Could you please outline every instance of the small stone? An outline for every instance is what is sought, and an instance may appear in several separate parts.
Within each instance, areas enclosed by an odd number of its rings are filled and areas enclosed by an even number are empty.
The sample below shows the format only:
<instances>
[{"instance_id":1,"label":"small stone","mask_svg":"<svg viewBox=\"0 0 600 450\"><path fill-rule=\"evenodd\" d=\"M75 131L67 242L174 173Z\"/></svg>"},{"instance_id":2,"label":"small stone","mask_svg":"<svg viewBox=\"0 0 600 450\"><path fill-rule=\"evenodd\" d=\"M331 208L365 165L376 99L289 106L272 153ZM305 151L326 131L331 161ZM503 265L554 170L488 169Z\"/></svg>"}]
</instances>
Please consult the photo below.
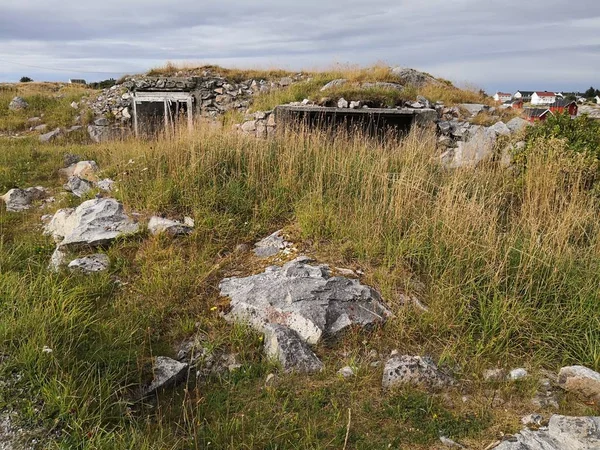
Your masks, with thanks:
<instances>
[{"instance_id":1,"label":"small stone","mask_svg":"<svg viewBox=\"0 0 600 450\"><path fill-rule=\"evenodd\" d=\"M47 143L52 141L56 139L61 133L61 129L59 128L54 129L54 130L39 136L39 141L43 143Z\"/></svg>"},{"instance_id":2,"label":"small stone","mask_svg":"<svg viewBox=\"0 0 600 450\"><path fill-rule=\"evenodd\" d=\"M78 109L79 107L78 103L74 101L73 101L70 106L74 109Z\"/></svg>"},{"instance_id":3,"label":"small stone","mask_svg":"<svg viewBox=\"0 0 600 450\"><path fill-rule=\"evenodd\" d=\"M193 226L190 226L178 221L159 217L157 216L152 216L148 224L148 229L152 235L156 235L161 233L165 233L173 236L177 236L190 234L193 230Z\"/></svg>"},{"instance_id":4,"label":"small stone","mask_svg":"<svg viewBox=\"0 0 600 450\"><path fill-rule=\"evenodd\" d=\"M114 180L107 178L97 182L96 185L99 189L107 192L111 192L113 189L115 182Z\"/></svg>"},{"instance_id":5,"label":"small stone","mask_svg":"<svg viewBox=\"0 0 600 450\"><path fill-rule=\"evenodd\" d=\"M148 395L176 384L184 378L189 364L179 362L170 358L162 356L158 356L155 360L153 367L154 379L144 392L144 395Z\"/></svg>"},{"instance_id":6,"label":"small stone","mask_svg":"<svg viewBox=\"0 0 600 450\"><path fill-rule=\"evenodd\" d=\"M68 179L66 184L64 185L64 189L76 196L80 198L89 192L93 189L93 183L87 180L81 178L77 176L73 176Z\"/></svg>"},{"instance_id":7,"label":"small stone","mask_svg":"<svg viewBox=\"0 0 600 450\"><path fill-rule=\"evenodd\" d=\"M349 366L346 366L342 368L336 373L344 378L348 378L354 376L355 374L353 369Z\"/></svg>"},{"instance_id":8,"label":"small stone","mask_svg":"<svg viewBox=\"0 0 600 450\"><path fill-rule=\"evenodd\" d=\"M506 379L506 372L504 369L500 368L495 368L497 369L488 369L483 372L483 379L486 381L491 381L495 382L502 381Z\"/></svg>"},{"instance_id":9,"label":"small stone","mask_svg":"<svg viewBox=\"0 0 600 450\"><path fill-rule=\"evenodd\" d=\"M264 327L265 334L264 343L265 352L267 356L278 361L286 372L290 372L311 373L323 370L323 364L297 332L285 326L276 324L269 324Z\"/></svg>"},{"instance_id":10,"label":"small stone","mask_svg":"<svg viewBox=\"0 0 600 450\"><path fill-rule=\"evenodd\" d=\"M276 375L272 373L269 373L266 378L265 381L265 386L273 386L275 383L276 379Z\"/></svg>"},{"instance_id":11,"label":"small stone","mask_svg":"<svg viewBox=\"0 0 600 450\"><path fill-rule=\"evenodd\" d=\"M519 368L511 370L508 376L510 380L514 381L526 378L528 374L527 370L523 368Z\"/></svg>"},{"instance_id":12,"label":"small stone","mask_svg":"<svg viewBox=\"0 0 600 450\"><path fill-rule=\"evenodd\" d=\"M454 448L460 448L464 449L465 447L458 443L444 436L440 436L440 442L447 447Z\"/></svg>"},{"instance_id":13,"label":"small stone","mask_svg":"<svg viewBox=\"0 0 600 450\"><path fill-rule=\"evenodd\" d=\"M79 161L79 162L72 164L65 168L59 170L59 175L66 179L75 176L85 179L89 181L94 181L98 179L96 174L99 170L98 166L95 161Z\"/></svg>"},{"instance_id":14,"label":"small stone","mask_svg":"<svg viewBox=\"0 0 600 450\"><path fill-rule=\"evenodd\" d=\"M282 230L278 230L255 244L254 254L260 258L267 258L275 255L281 251L291 246L291 243L285 241L281 234Z\"/></svg>"},{"instance_id":15,"label":"small stone","mask_svg":"<svg viewBox=\"0 0 600 450\"><path fill-rule=\"evenodd\" d=\"M110 264L110 261L107 255L103 254L96 254L87 256L73 260L68 264L68 268L74 271L79 271L85 273L95 273L107 270Z\"/></svg>"},{"instance_id":16,"label":"small stone","mask_svg":"<svg viewBox=\"0 0 600 450\"><path fill-rule=\"evenodd\" d=\"M30 208L33 201L42 199L47 196L48 192L45 188L39 186L25 189L14 188L10 190L0 198L5 202L7 211L18 212L26 210Z\"/></svg>"},{"instance_id":17,"label":"small stone","mask_svg":"<svg viewBox=\"0 0 600 450\"><path fill-rule=\"evenodd\" d=\"M530 427L533 426L538 427L542 425L543 423L543 416L542 416L538 414L530 414L521 418L521 423L526 426Z\"/></svg>"},{"instance_id":18,"label":"small stone","mask_svg":"<svg viewBox=\"0 0 600 450\"><path fill-rule=\"evenodd\" d=\"M567 391L576 393L592 400L599 404L600 404L600 373L594 371L584 366L577 365L575 366L569 366L561 368L558 375L558 383L560 387Z\"/></svg>"},{"instance_id":19,"label":"small stone","mask_svg":"<svg viewBox=\"0 0 600 450\"><path fill-rule=\"evenodd\" d=\"M352 109L357 109L361 108L362 104L360 101L351 101L349 105L349 108Z\"/></svg>"},{"instance_id":20,"label":"small stone","mask_svg":"<svg viewBox=\"0 0 600 450\"><path fill-rule=\"evenodd\" d=\"M337 105L338 108L348 108L349 104L347 100L346 101L343 97L339 99Z\"/></svg>"},{"instance_id":21,"label":"small stone","mask_svg":"<svg viewBox=\"0 0 600 450\"><path fill-rule=\"evenodd\" d=\"M256 130L256 122L255 120L251 120L251 121L244 122L241 127L241 129L242 131L248 133L257 131Z\"/></svg>"}]
</instances>

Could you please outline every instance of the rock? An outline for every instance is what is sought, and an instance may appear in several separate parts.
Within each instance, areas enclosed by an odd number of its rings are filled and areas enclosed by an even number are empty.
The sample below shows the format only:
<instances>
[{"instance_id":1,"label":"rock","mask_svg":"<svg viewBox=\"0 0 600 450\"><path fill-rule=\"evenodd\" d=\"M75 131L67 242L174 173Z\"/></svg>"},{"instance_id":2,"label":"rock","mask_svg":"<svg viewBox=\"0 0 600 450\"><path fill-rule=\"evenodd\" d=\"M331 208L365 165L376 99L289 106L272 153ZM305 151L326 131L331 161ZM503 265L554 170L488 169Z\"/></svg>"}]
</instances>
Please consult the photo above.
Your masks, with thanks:
<instances>
[{"instance_id":1,"label":"rock","mask_svg":"<svg viewBox=\"0 0 600 450\"><path fill-rule=\"evenodd\" d=\"M460 141L457 148L447 151L442 157L442 164L447 168L473 167L482 162L490 159L493 155L494 147L496 143L496 133L488 128L478 128L474 135L469 138L467 142Z\"/></svg>"},{"instance_id":2,"label":"rock","mask_svg":"<svg viewBox=\"0 0 600 450\"><path fill-rule=\"evenodd\" d=\"M513 381L514 381L526 378L528 374L527 370L523 368L518 368L510 371L508 378Z\"/></svg>"},{"instance_id":3,"label":"rock","mask_svg":"<svg viewBox=\"0 0 600 450\"><path fill-rule=\"evenodd\" d=\"M73 101L70 106L74 109L78 109L79 107L78 103L74 101Z\"/></svg>"},{"instance_id":4,"label":"rock","mask_svg":"<svg viewBox=\"0 0 600 450\"><path fill-rule=\"evenodd\" d=\"M68 134L78 130L82 129L82 126L78 125L74 125L65 130L65 133Z\"/></svg>"},{"instance_id":5,"label":"rock","mask_svg":"<svg viewBox=\"0 0 600 450\"><path fill-rule=\"evenodd\" d=\"M244 122L241 127L242 131L247 132L247 133L256 131L256 122L255 120L251 120L251 121Z\"/></svg>"},{"instance_id":6,"label":"rock","mask_svg":"<svg viewBox=\"0 0 600 450\"><path fill-rule=\"evenodd\" d=\"M481 112L485 109L486 109L486 105L480 104L475 104L465 103L459 105L462 109L466 110L471 116L475 116Z\"/></svg>"},{"instance_id":7,"label":"rock","mask_svg":"<svg viewBox=\"0 0 600 450\"><path fill-rule=\"evenodd\" d=\"M349 104L348 101L343 98L341 98L338 100L337 107L340 108L348 108Z\"/></svg>"},{"instance_id":8,"label":"rock","mask_svg":"<svg viewBox=\"0 0 600 450\"><path fill-rule=\"evenodd\" d=\"M26 109L29 105L22 97L16 96L11 101L8 106L9 110L14 111L18 111Z\"/></svg>"},{"instance_id":9,"label":"rock","mask_svg":"<svg viewBox=\"0 0 600 450\"><path fill-rule=\"evenodd\" d=\"M362 105L360 101L351 101L349 104L349 108L352 109L357 109L361 108Z\"/></svg>"},{"instance_id":10,"label":"rock","mask_svg":"<svg viewBox=\"0 0 600 450\"><path fill-rule=\"evenodd\" d=\"M417 98L417 102L421 103L425 108L431 108L431 104L428 99L421 95L418 95Z\"/></svg>"},{"instance_id":11,"label":"rock","mask_svg":"<svg viewBox=\"0 0 600 450\"><path fill-rule=\"evenodd\" d=\"M291 243L285 241L283 237L279 236L282 230L278 230L272 234L256 243L255 246L254 253L257 257L262 258L267 258L275 255L281 251L291 246Z\"/></svg>"},{"instance_id":12,"label":"rock","mask_svg":"<svg viewBox=\"0 0 600 450\"><path fill-rule=\"evenodd\" d=\"M536 408L548 408L559 409L559 401L556 393L553 388L552 382L549 379L545 378L540 380L540 384L536 393L531 402Z\"/></svg>"},{"instance_id":13,"label":"rock","mask_svg":"<svg viewBox=\"0 0 600 450\"><path fill-rule=\"evenodd\" d=\"M535 431L525 429L511 439L503 442L494 449L497 450L596 450L600 448L600 417L572 417L555 415L550 418L548 426Z\"/></svg>"},{"instance_id":14,"label":"rock","mask_svg":"<svg viewBox=\"0 0 600 450\"><path fill-rule=\"evenodd\" d=\"M37 187L32 187L25 189L14 188L10 190L0 198L5 202L7 211L14 212L18 212L26 210L30 208L33 201L42 199L47 196L48 192L45 188L39 186Z\"/></svg>"},{"instance_id":15,"label":"rock","mask_svg":"<svg viewBox=\"0 0 600 450\"><path fill-rule=\"evenodd\" d=\"M262 111L257 111L254 115L255 120L260 120L265 119L267 115L266 112Z\"/></svg>"},{"instance_id":16,"label":"rock","mask_svg":"<svg viewBox=\"0 0 600 450\"><path fill-rule=\"evenodd\" d=\"M41 124L39 125L34 127L33 129L34 131L42 133L42 132L46 131L48 127L47 124Z\"/></svg>"},{"instance_id":17,"label":"rock","mask_svg":"<svg viewBox=\"0 0 600 450\"><path fill-rule=\"evenodd\" d=\"M504 369L498 368L496 369L488 369L483 372L483 377L485 381L490 381L497 382L502 381L506 379L506 372Z\"/></svg>"},{"instance_id":18,"label":"rock","mask_svg":"<svg viewBox=\"0 0 600 450\"><path fill-rule=\"evenodd\" d=\"M336 373L344 378L348 378L354 376L355 374L353 369L349 366L346 366L342 368Z\"/></svg>"},{"instance_id":19,"label":"rock","mask_svg":"<svg viewBox=\"0 0 600 450\"><path fill-rule=\"evenodd\" d=\"M43 143L51 142L52 141L58 137L61 133L61 128L57 128L47 133L43 134L39 136L39 141Z\"/></svg>"},{"instance_id":20,"label":"rock","mask_svg":"<svg viewBox=\"0 0 600 450\"><path fill-rule=\"evenodd\" d=\"M324 368L322 363L298 333L287 326L276 324L266 324L264 328L265 337L264 342L264 348L267 356L278 361L286 372L312 373L320 371Z\"/></svg>"},{"instance_id":21,"label":"rock","mask_svg":"<svg viewBox=\"0 0 600 450\"><path fill-rule=\"evenodd\" d=\"M353 270L344 268L335 267L335 271L340 275L346 277L357 277L357 275Z\"/></svg>"},{"instance_id":22,"label":"rock","mask_svg":"<svg viewBox=\"0 0 600 450\"><path fill-rule=\"evenodd\" d=\"M220 285L221 295L231 297L231 310L225 316L226 320L247 323L261 332L265 325L270 323L286 325L297 332L306 341L311 344L317 343L325 336L334 336L352 325L364 327L382 323L392 314L383 304L380 295L371 288L361 284L358 280L341 277L330 277L327 266L309 265L310 259L302 256L279 267L270 266L263 273L243 278L228 278L221 281Z\"/></svg>"},{"instance_id":23,"label":"rock","mask_svg":"<svg viewBox=\"0 0 600 450\"><path fill-rule=\"evenodd\" d=\"M95 161L79 161L79 162L72 164L65 168L59 170L59 175L67 179L71 177L76 176L89 181L95 181L97 178L96 172L100 171Z\"/></svg>"},{"instance_id":24,"label":"rock","mask_svg":"<svg viewBox=\"0 0 600 450\"><path fill-rule=\"evenodd\" d=\"M121 112L122 116L127 119L131 119L131 115L128 108L126 107L121 110Z\"/></svg>"},{"instance_id":25,"label":"rock","mask_svg":"<svg viewBox=\"0 0 600 450\"><path fill-rule=\"evenodd\" d=\"M528 121L519 117L515 117L506 123L507 128L509 129L511 133L517 133L523 130L528 126L531 125Z\"/></svg>"},{"instance_id":26,"label":"rock","mask_svg":"<svg viewBox=\"0 0 600 450\"><path fill-rule=\"evenodd\" d=\"M453 381L451 377L440 371L430 358L417 356L402 355L404 356L394 356L387 361L384 368L383 375L382 384L385 389L403 385L421 386L430 389L440 389L452 385Z\"/></svg>"},{"instance_id":27,"label":"rock","mask_svg":"<svg viewBox=\"0 0 600 450\"><path fill-rule=\"evenodd\" d=\"M280 86L285 87L291 85L293 82L292 78L288 77L284 77L280 79L279 84Z\"/></svg>"},{"instance_id":28,"label":"rock","mask_svg":"<svg viewBox=\"0 0 600 450\"><path fill-rule=\"evenodd\" d=\"M336 79L329 82L323 86L320 90L321 92L337 87L344 85L348 81L345 79Z\"/></svg>"},{"instance_id":29,"label":"rock","mask_svg":"<svg viewBox=\"0 0 600 450\"><path fill-rule=\"evenodd\" d=\"M493 131L498 135L510 135L511 131L506 124L505 124L501 121L500 121L488 128Z\"/></svg>"},{"instance_id":30,"label":"rock","mask_svg":"<svg viewBox=\"0 0 600 450\"><path fill-rule=\"evenodd\" d=\"M76 164L81 161L81 156L70 153L65 153L63 156L63 164L65 168Z\"/></svg>"},{"instance_id":31,"label":"rock","mask_svg":"<svg viewBox=\"0 0 600 450\"><path fill-rule=\"evenodd\" d=\"M68 264L68 268L74 271L80 271L86 273L95 273L107 270L110 264L110 261L107 255L103 254L96 254L87 256L73 260Z\"/></svg>"},{"instance_id":32,"label":"rock","mask_svg":"<svg viewBox=\"0 0 600 450\"><path fill-rule=\"evenodd\" d=\"M94 121L94 125L100 127L105 127L110 125L110 123L107 118L103 117L99 117L101 118L96 118Z\"/></svg>"},{"instance_id":33,"label":"rock","mask_svg":"<svg viewBox=\"0 0 600 450\"><path fill-rule=\"evenodd\" d=\"M188 364L182 363L167 357L162 356L158 356L155 361L153 367L154 378L150 385L144 390L144 395L148 395L156 392L160 390L165 389L174 385L181 381L185 376L188 368Z\"/></svg>"},{"instance_id":34,"label":"rock","mask_svg":"<svg viewBox=\"0 0 600 450\"><path fill-rule=\"evenodd\" d=\"M70 208L58 210L50 221L44 228L46 234L52 235L61 247L96 246L107 244L118 237L132 234L138 231L140 226L124 213L122 204L111 198L97 198L84 202L75 209Z\"/></svg>"},{"instance_id":35,"label":"rock","mask_svg":"<svg viewBox=\"0 0 600 450\"><path fill-rule=\"evenodd\" d=\"M58 245L52 255L48 267L49 270L56 272L66 263L66 259L67 255Z\"/></svg>"},{"instance_id":36,"label":"rock","mask_svg":"<svg viewBox=\"0 0 600 450\"><path fill-rule=\"evenodd\" d=\"M63 188L77 197L82 197L93 189L93 183L87 180L83 179L78 176L71 176L66 183Z\"/></svg>"},{"instance_id":37,"label":"rock","mask_svg":"<svg viewBox=\"0 0 600 450\"><path fill-rule=\"evenodd\" d=\"M108 192L112 192L115 182L114 180L107 178L97 182L96 185L100 190Z\"/></svg>"},{"instance_id":38,"label":"rock","mask_svg":"<svg viewBox=\"0 0 600 450\"><path fill-rule=\"evenodd\" d=\"M526 426L529 427L538 427L542 425L543 423L543 416L542 416L538 414L530 414L521 418L521 423Z\"/></svg>"},{"instance_id":39,"label":"rock","mask_svg":"<svg viewBox=\"0 0 600 450\"><path fill-rule=\"evenodd\" d=\"M163 218L156 216L152 216L149 221L148 225L148 229L152 235L156 235L161 233L165 233L174 236L185 235L190 234L193 230L193 225L191 226L185 224L178 221Z\"/></svg>"},{"instance_id":40,"label":"rock","mask_svg":"<svg viewBox=\"0 0 600 450\"><path fill-rule=\"evenodd\" d=\"M447 447L452 448L459 448L463 449L466 448L462 445L444 436L440 436L440 442Z\"/></svg>"},{"instance_id":41,"label":"rock","mask_svg":"<svg viewBox=\"0 0 600 450\"><path fill-rule=\"evenodd\" d=\"M561 368L558 375L558 383L560 387L569 392L575 393L592 400L598 404L600 404L600 373L594 371L584 366L577 365L575 366L569 366Z\"/></svg>"},{"instance_id":42,"label":"rock","mask_svg":"<svg viewBox=\"0 0 600 450\"><path fill-rule=\"evenodd\" d=\"M427 84L433 84L437 85L442 84L437 79L426 73L415 70L415 69L399 67L391 68L391 73L396 76L405 84L411 85L417 87L422 87Z\"/></svg>"}]
</instances>

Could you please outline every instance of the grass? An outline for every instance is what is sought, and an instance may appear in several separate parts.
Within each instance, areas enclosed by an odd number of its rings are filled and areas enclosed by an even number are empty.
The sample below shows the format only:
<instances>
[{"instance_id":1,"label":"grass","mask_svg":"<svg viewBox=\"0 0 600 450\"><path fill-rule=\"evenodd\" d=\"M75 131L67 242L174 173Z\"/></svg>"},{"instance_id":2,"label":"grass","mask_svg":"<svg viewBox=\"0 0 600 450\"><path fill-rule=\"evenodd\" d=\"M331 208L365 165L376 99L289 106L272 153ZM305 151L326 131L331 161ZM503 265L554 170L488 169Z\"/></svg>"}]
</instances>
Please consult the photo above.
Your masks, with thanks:
<instances>
[{"instance_id":1,"label":"grass","mask_svg":"<svg viewBox=\"0 0 600 450\"><path fill-rule=\"evenodd\" d=\"M30 127L44 123L48 125L48 131L58 127L66 127L72 125L74 119L81 111L71 107L72 101L79 102L82 96L94 94L94 90L78 85L69 85L54 83L43 83L34 82L30 83L8 84L0 84L0 130L6 131L10 133L25 131ZM9 111L8 105L15 96L22 96L29 105L26 109L19 111ZM39 117L40 121L36 123L29 123L28 118Z\"/></svg>"},{"instance_id":2,"label":"grass","mask_svg":"<svg viewBox=\"0 0 600 450\"><path fill-rule=\"evenodd\" d=\"M39 217L49 209L10 214L0 205L0 345L2 378L11 381L0 393L0 403L19 409L24 427L42 425L49 448L232 448L342 448L348 431L348 449L386 448L431 449L441 433L472 448L484 448L501 433L518 431L520 416L530 412L538 369L556 370L563 364L581 364L600 370L600 234L598 198L584 184L585 171L575 163L564 139L529 142L526 170L510 173L491 164L471 170L444 171L437 163L436 137L429 131L415 131L401 139L376 140L317 132L281 130L272 140L256 140L223 128L199 124L195 131L152 142L134 140L89 146L67 141L42 146L34 139L1 139L0 188L40 184L61 191L57 173L65 151L97 160L105 175L117 180L116 195L130 212L194 217L196 225L193 235L176 239L142 233L107 248L112 263L108 273L91 276L46 271L53 243L40 233ZM261 271L264 264L234 250L239 243L251 243L282 226L303 252L335 267L352 267L364 271L363 281L377 288L396 315L384 326L369 332L351 331L339 341L315 348L327 370L314 376L284 375L262 356L260 335L244 327L228 325L219 315L218 282L225 276ZM215 350L237 353L241 370L195 382L141 403L137 388L149 380L152 355L174 356L177 343L197 332ZM386 392L381 389L381 367L372 367L368 356L373 350L386 357L393 348L407 354L429 354L453 371L463 387L441 394L408 389ZM486 383L480 378L483 368L525 366L535 375L523 384ZM594 414L597 409L569 396L561 400L561 414ZM400 305L402 292L418 296L431 310L424 314ZM357 377L342 379L335 372L349 363L357 368ZM279 373L275 385L265 386L266 374ZM70 205L72 200L58 196L54 208ZM494 407L494 397L503 397L504 408Z\"/></svg>"}]
</instances>

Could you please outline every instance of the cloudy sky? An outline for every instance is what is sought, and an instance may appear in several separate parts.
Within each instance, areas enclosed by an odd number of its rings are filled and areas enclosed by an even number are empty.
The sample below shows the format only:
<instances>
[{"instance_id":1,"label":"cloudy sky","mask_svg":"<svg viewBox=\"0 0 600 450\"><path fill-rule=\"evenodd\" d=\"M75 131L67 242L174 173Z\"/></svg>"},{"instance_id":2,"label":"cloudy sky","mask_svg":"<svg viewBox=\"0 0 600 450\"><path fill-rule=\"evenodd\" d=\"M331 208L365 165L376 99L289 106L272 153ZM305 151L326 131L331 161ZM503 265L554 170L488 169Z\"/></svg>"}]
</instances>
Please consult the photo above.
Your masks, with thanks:
<instances>
[{"instance_id":1,"label":"cloudy sky","mask_svg":"<svg viewBox=\"0 0 600 450\"><path fill-rule=\"evenodd\" d=\"M600 87L600 0L229 0L0 0L0 81L17 81L23 74L38 80L65 80L72 77L98 80L130 73L140 73L169 61L217 64L230 67L309 69L324 68L337 64L366 65L381 62L424 70L463 85L475 85L488 91L525 89L556 90L584 90L591 85Z\"/></svg>"}]
</instances>

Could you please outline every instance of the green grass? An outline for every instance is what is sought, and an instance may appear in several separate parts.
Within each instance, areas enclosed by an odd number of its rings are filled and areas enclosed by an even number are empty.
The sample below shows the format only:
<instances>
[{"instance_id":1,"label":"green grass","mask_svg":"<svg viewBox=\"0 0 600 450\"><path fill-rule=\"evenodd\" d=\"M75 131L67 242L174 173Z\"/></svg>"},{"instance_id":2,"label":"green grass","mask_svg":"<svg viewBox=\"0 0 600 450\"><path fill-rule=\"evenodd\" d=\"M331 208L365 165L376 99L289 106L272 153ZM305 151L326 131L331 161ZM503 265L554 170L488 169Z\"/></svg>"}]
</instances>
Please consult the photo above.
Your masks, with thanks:
<instances>
[{"instance_id":1,"label":"green grass","mask_svg":"<svg viewBox=\"0 0 600 450\"><path fill-rule=\"evenodd\" d=\"M530 412L537 368L555 371L563 364L581 364L600 369L600 301L600 234L598 197L584 185L585 167L575 164L565 141L552 139L528 147L526 170L519 173L500 170L492 164L472 170L444 171L436 162L435 136L427 131L415 132L401 140L374 141L367 138L283 130L271 140L256 140L225 129L199 125L197 131L154 142L132 141L93 145L64 141L42 146L34 139L0 139L0 189L41 184L60 193L61 182L56 173L65 151L97 160L105 175L117 180L117 196L129 210L143 214L192 215L197 225L191 236L175 239L142 233L106 248L112 262L109 273L87 276L45 270L54 244L40 232L40 215L76 201L64 198L48 209L10 214L0 205L0 329L1 377L12 382L0 392L0 404L16 407L24 427L39 426L48 431L49 448L230 448L313 449L342 448L348 432L348 448L388 448L427 449L437 444L440 433L473 448L484 448L502 432L518 431L520 415ZM260 335L244 327L227 324L219 315L218 282L227 275L262 271L262 264L233 250L240 243L250 243L283 226L303 252L333 266L363 269L363 281L377 288L396 315L386 325L368 332L352 331L336 342L315 348L327 370L315 376L285 375L262 356ZM137 389L149 380L152 355L174 356L176 344L198 332L215 351L235 352L243 367L238 371L187 384L141 403ZM408 389L385 393L381 388L381 367L372 367L367 355L373 350L386 357L393 348L407 354L428 354L454 370L462 388L442 393L427 393ZM521 384L493 384L481 382L481 370L492 367L529 367L535 379ZM560 413L591 414L598 410L572 397L563 398ZM431 309L426 315L400 305L400 293L416 294ZM335 372L348 363L357 368L357 377L342 379ZM279 373L276 384L265 387L266 374ZM496 394L507 400L503 409L491 405Z\"/></svg>"}]
</instances>

